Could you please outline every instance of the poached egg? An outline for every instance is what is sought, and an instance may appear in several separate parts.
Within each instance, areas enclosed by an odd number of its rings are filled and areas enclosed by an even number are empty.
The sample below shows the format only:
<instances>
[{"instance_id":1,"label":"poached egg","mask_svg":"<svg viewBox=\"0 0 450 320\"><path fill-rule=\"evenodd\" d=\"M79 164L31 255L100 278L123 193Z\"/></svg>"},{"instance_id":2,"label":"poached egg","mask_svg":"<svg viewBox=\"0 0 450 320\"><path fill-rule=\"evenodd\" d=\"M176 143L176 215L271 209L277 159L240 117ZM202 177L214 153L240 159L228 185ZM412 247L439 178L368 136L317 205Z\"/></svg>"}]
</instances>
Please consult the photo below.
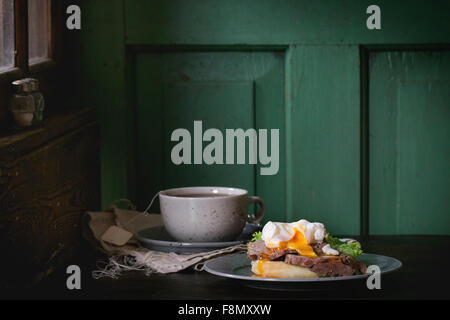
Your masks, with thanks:
<instances>
[{"instance_id":1,"label":"poached egg","mask_svg":"<svg viewBox=\"0 0 450 320\"><path fill-rule=\"evenodd\" d=\"M301 255L316 259L317 256L312 247L311 244L322 241L325 237L326 233L326 229L322 223L310 222L304 219L292 223L272 222L270 221L266 223L262 231L262 239L264 241L267 248L290 249L294 249Z\"/></svg>"}]
</instances>

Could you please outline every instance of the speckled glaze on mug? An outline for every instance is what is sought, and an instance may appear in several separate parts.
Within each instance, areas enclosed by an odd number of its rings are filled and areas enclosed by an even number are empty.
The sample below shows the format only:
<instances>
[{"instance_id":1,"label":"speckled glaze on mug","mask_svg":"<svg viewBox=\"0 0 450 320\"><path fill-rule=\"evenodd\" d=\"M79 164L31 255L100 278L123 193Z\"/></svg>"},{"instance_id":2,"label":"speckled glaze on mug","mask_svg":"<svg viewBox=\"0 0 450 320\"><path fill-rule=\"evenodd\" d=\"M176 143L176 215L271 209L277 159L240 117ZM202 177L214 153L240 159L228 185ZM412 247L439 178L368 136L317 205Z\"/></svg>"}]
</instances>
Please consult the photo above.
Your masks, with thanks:
<instances>
[{"instance_id":1,"label":"speckled glaze on mug","mask_svg":"<svg viewBox=\"0 0 450 320\"><path fill-rule=\"evenodd\" d=\"M169 234L178 241L187 242L204 242L231 241L236 239L242 231L245 225L246 221L253 222L258 222L263 218L265 210L265 203L260 197L249 197L246 190L236 188L218 187L188 187L165 190L159 193L160 206L163 223ZM260 207L258 214L255 218L248 217L248 208L250 204L255 202L259 203Z\"/></svg>"}]
</instances>

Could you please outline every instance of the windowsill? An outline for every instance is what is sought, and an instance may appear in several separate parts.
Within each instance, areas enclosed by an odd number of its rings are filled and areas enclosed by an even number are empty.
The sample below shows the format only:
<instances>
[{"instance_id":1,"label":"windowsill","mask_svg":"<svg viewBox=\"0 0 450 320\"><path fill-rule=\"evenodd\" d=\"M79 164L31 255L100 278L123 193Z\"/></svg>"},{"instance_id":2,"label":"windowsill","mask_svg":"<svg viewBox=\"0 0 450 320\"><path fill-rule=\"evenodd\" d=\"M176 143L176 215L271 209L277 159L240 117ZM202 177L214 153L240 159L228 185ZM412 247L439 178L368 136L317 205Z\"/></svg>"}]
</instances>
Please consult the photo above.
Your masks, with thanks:
<instances>
[{"instance_id":1,"label":"windowsill","mask_svg":"<svg viewBox=\"0 0 450 320\"><path fill-rule=\"evenodd\" d=\"M83 107L85 108L67 110L59 114L44 118L42 124L16 130L10 132L6 135L0 137L0 159L4 160L18 153L23 153L27 150L32 149L42 144L43 141L51 140L79 127L96 121L96 116L95 109L91 107Z\"/></svg>"},{"instance_id":2,"label":"windowsill","mask_svg":"<svg viewBox=\"0 0 450 320\"><path fill-rule=\"evenodd\" d=\"M40 59L30 62L29 70L29 74L32 75L52 68L56 66L56 63L52 59L46 58L42 58L44 59ZM25 73L20 69L16 67L12 67L0 71L0 84L10 83L25 76Z\"/></svg>"},{"instance_id":3,"label":"windowsill","mask_svg":"<svg viewBox=\"0 0 450 320\"><path fill-rule=\"evenodd\" d=\"M56 64L52 59L48 58L44 58L42 59L38 59L31 62L30 60L30 64L29 69L31 74L36 73L38 73L51 68L55 66Z\"/></svg>"},{"instance_id":4,"label":"windowsill","mask_svg":"<svg viewBox=\"0 0 450 320\"><path fill-rule=\"evenodd\" d=\"M0 84L9 83L20 78L24 75L23 71L18 68L14 67L7 69L0 71Z\"/></svg>"}]
</instances>

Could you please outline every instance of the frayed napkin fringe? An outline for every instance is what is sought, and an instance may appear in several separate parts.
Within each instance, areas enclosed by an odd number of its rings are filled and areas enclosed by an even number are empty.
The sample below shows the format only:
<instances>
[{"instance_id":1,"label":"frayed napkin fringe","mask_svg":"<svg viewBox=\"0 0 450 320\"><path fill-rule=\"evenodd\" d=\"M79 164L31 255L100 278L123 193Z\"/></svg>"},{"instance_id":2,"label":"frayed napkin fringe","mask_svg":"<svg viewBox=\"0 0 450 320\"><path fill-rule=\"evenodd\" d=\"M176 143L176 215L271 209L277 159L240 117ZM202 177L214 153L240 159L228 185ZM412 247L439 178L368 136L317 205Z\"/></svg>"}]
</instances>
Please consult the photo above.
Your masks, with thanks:
<instances>
[{"instance_id":1,"label":"frayed napkin fringe","mask_svg":"<svg viewBox=\"0 0 450 320\"><path fill-rule=\"evenodd\" d=\"M244 244L240 244L222 249L206 252L194 254L183 254L158 252L146 249L140 249L112 256L107 260L97 262L97 270L92 272L92 278L97 279L107 277L117 279L126 271L142 271L147 276L156 273L173 273L187 268L193 266L194 270L201 271L203 268L203 263L210 259L226 254L237 252L245 252L248 247Z\"/></svg>"}]
</instances>

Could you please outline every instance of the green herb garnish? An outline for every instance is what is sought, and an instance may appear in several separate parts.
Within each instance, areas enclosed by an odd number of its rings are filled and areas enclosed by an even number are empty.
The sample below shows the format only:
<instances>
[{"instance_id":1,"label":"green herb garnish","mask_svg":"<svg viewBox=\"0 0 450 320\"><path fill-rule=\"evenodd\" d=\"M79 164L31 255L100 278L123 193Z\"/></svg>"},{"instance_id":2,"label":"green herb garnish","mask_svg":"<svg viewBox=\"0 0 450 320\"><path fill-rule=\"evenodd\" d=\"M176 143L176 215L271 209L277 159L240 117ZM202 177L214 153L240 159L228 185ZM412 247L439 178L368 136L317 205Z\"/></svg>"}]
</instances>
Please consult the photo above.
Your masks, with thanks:
<instances>
[{"instance_id":1,"label":"green herb garnish","mask_svg":"<svg viewBox=\"0 0 450 320\"><path fill-rule=\"evenodd\" d=\"M359 255L363 254L363 251L361 250L359 242L346 243L342 241L335 237L333 237L328 233L327 233L325 238L328 244L334 249L335 249L344 254L352 256L355 260Z\"/></svg>"},{"instance_id":2,"label":"green herb garnish","mask_svg":"<svg viewBox=\"0 0 450 320\"><path fill-rule=\"evenodd\" d=\"M260 231L258 232L254 232L252 235L252 237L251 242L258 241L258 240L262 240L262 232Z\"/></svg>"}]
</instances>

